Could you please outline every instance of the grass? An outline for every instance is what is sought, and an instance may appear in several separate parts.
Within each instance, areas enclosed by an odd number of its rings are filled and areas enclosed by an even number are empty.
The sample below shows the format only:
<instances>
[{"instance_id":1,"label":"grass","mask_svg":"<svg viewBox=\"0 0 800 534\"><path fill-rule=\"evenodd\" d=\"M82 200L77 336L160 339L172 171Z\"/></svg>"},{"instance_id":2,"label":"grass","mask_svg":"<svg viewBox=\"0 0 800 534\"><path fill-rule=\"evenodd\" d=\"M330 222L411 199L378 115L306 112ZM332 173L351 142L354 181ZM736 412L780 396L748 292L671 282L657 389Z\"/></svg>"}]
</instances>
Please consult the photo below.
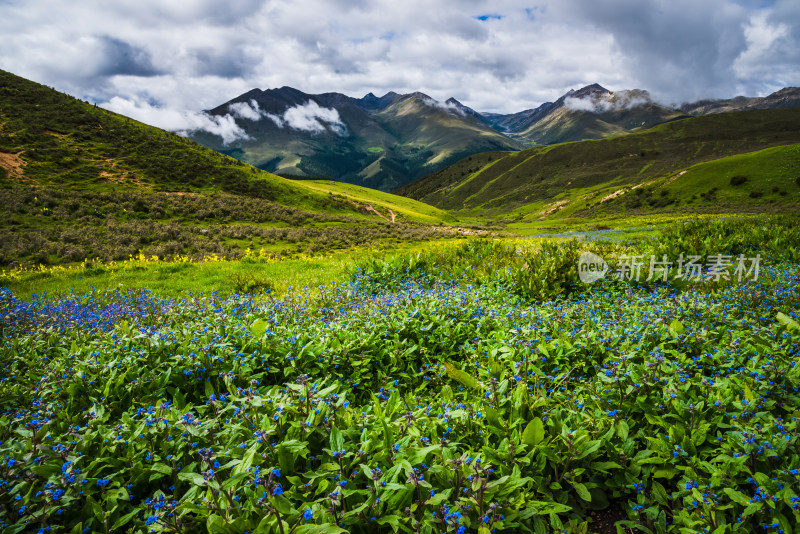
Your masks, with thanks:
<instances>
[{"instance_id":1,"label":"grass","mask_svg":"<svg viewBox=\"0 0 800 534\"><path fill-rule=\"evenodd\" d=\"M143 191L100 192L44 189L27 186L17 186L0 190L0 265L5 267L75 263L87 258L106 261L121 260L140 253L165 259L181 256L200 258L213 254L235 259L243 256L245 248L264 249L278 254L319 253L340 250L368 243L378 246L399 241L416 241L446 236L449 230L431 225L407 222L410 216L437 222L436 210L422 216L413 211L415 203L399 198L399 205L392 204L391 199L379 199L381 214L368 211L368 206L340 195L327 195L330 206L347 205L361 210L358 216L309 211L291 208L268 200L225 194L187 196ZM390 206L402 211L392 223ZM354 198L364 199L356 187Z\"/></svg>"},{"instance_id":2,"label":"grass","mask_svg":"<svg viewBox=\"0 0 800 534\"><path fill-rule=\"evenodd\" d=\"M493 152L469 157L396 192L448 210L458 217L497 218L511 222L518 218L535 219L566 197L570 202L567 209L552 213L548 218L575 216L587 218L636 212L622 204L599 202L606 196L618 190L662 181L697 164L800 142L800 109L748 111L690 118L663 124L642 132L605 139L538 147L515 153ZM769 204L769 197L753 198L736 196L737 206L722 206L717 211L745 209L752 210ZM643 212L675 211L679 198L640 203ZM786 163L765 157L757 163L762 166L762 174L780 174ZM784 210L799 200L800 189L786 187L787 195L781 202ZM715 209L714 204L687 206L678 204L690 211L705 211ZM744 162L732 159L733 166Z\"/></svg>"},{"instance_id":3,"label":"grass","mask_svg":"<svg viewBox=\"0 0 800 534\"><path fill-rule=\"evenodd\" d=\"M261 257L257 251L250 251L243 259L232 261L213 256L196 262L183 258L171 261L158 260L142 255L125 261L104 263L90 261L66 266L44 267L4 272L0 277L0 286L8 287L14 294L24 298L44 294L55 296L74 292L83 293L91 290L146 289L160 297L176 297L190 293L203 293L216 292L224 296L237 292L237 280L265 281L271 285L275 294L286 294L315 292L318 287L344 281L351 265L366 258L384 259L436 249L450 249L460 243L462 239L442 239L435 241L412 242L408 241L365 246L313 256L295 254L284 257Z\"/></svg>"},{"instance_id":4,"label":"grass","mask_svg":"<svg viewBox=\"0 0 800 534\"><path fill-rule=\"evenodd\" d=\"M714 189L713 198L720 203L747 203L752 193L761 193L765 201L782 201L790 196L796 199L800 190L800 144L787 145L749 153L731 156L689 167L684 174L671 181L667 178L655 187L655 191L667 190L671 196L683 199L700 198ZM747 179L740 185L732 185L732 179L738 176Z\"/></svg>"},{"instance_id":5,"label":"grass","mask_svg":"<svg viewBox=\"0 0 800 534\"><path fill-rule=\"evenodd\" d=\"M456 219L445 211L412 199L375 190L369 190L359 186L339 182L327 181L300 181L297 185L321 192L329 192L339 198L346 198L363 205L370 205L380 211L384 217L391 218L388 209L403 220L435 224L452 223Z\"/></svg>"}]
</instances>

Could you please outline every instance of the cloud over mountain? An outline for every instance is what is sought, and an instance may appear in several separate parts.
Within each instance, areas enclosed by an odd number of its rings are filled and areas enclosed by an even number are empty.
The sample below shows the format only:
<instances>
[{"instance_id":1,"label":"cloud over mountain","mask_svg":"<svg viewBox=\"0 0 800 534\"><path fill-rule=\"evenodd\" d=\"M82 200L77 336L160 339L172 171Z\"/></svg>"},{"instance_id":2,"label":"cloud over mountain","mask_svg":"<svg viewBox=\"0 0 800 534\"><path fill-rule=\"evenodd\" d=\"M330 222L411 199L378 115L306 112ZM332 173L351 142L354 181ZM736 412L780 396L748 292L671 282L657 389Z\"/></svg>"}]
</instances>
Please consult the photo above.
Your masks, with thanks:
<instances>
[{"instance_id":1,"label":"cloud over mountain","mask_svg":"<svg viewBox=\"0 0 800 534\"><path fill-rule=\"evenodd\" d=\"M605 93L588 96L578 97L568 97L564 99L564 105L571 110L580 111L587 111L595 113L632 109L643 106L652 102L647 92L639 90L634 91L626 90L622 90L611 93Z\"/></svg>"},{"instance_id":2,"label":"cloud over mountain","mask_svg":"<svg viewBox=\"0 0 800 534\"><path fill-rule=\"evenodd\" d=\"M337 110L332 108L325 108L320 106L315 102L310 100L302 105L292 107L286 110L283 115L283 121L290 127L299 130L311 132L321 132L328 128L332 131L343 136L346 132L346 127L342 121Z\"/></svg>"},{"instance_id":3,"label":"cloud over mountain","mask_svg":"<svg viewBox=\"0 0 800 534\"><path fill-rule=\"evenodd\" d=\"M179 113L206 109L229 96L257 87L295 86L314 93L334 90L347 94L423 91L438 100L452 96L471 108L506 113L556 99L568 89L597 81L608 87L647 87L655 100L668 104L701 98L767 94L783 86L800 85L800 4L795 0L676 0L670 3L657 0L543 0L533 4L519 0L442 0L433 6L421 0L391 1L308 0L304 2L240 0L223 7L209 0L165 3L159 0L136 0L71 2L3 0L0 21L0 67L110 107L114 97ZM308 109L297 112L296 123L311 128L336 124Z\"/></svg>"},{"instance_id":4,"label":"cloud over mountain","mask_svg":"<svg viewBox=\"0 0 800 534\"><path fill-rule=\"evenodd\" d=\"M202 112L180 111L172 110L156 106L146 102L118 97L114 97L106 104L106 108L126 116L134 118L142 122L184 135L200 130L206 131L222 138L224 144L227 145L235 141L250 138L247 134L236 122L233 115L213 116Z\"/></svg>"}]
</instances>

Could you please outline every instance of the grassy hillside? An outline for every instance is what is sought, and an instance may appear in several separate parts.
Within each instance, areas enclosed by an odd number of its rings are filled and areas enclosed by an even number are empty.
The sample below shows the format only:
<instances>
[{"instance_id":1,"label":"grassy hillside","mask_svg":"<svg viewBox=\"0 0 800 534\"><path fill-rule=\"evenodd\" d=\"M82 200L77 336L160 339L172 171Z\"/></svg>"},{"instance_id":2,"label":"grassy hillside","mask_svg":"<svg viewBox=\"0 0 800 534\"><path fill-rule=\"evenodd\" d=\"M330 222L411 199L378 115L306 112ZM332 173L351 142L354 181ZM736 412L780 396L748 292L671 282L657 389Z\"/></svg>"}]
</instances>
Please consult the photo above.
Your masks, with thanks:
<instances>
[{"instance_id":1,"label":"grassy hillside","mask_svg":"<svg viewBox=\"0 0 800 534\"><path fill-rule=\"evenodd\" d=\"M236 258L244 247L256 246L278 253L343 247L384 238L421 237L433 232L408 223L440 223L449 218L445 213L415 201L387 194L373 195L374 191L353 186L346 193L325 183L307 184L284 179L203 147L194 142L91 105L0 70L0 266L36 263L63 263L97 256L105 260L125 258L140 251L161 256L222 254ZM391 224L390 212L397 216Z\"/></svg>"},{"instance_id":2,"label":"grassy hillside","mask_svg":"<svg viewBox=\"0 0 800 534\"><path fill-rule=\"evenodd\" d=\"M359 204L363 206L374 208L379 214L388 219L396 218L415 220L439 225L443 222L452 222L456 219L445 211L409 198L345 183L330 181L297 181L298 186L317 192L326 192Z\"/></svg>"},{"instance_id":3,"label":"grassy hillside","mask_svg":"<svg viewBox=\"0 0 800 534\"><path fill-rule=\"evenodd\" d=\"M800 109L748 111L684 119L660 125L643 132L606 139L539 147L519 152L492 152L469 157L396 192L466 216L499 216L514 220L601 215L609 212L634 213L682 209L693 211L734 210L776 211L796 204L800 198L800 186L792 181L800 174L794 150L780 153L780 158L754 156L759 173L748 172L751 159L733 159L706 172L715 173L724 169L727 174L753 174L744 186L730 186L731 176L715 179L716 191L706 176L687 171L694 166L732 156L800 142ZM616 200L634 188L640 189L641 202L623 202ZM756 187L762 194L749 195ZM730 194L720 192L724 188L732 188Z\"/></svg>"},{"instance_id":4,"label":"grassy hillside","mask_svg":"<svg viewBox=\"0 0 800 534\"><path fill-rule=\"evenodd\" d=\"M694 207L705 206L723 210L751 204L769 204L780 205L789 202L797 202L800 198L800 143L722 158L695 165L674 175L658 179L635 188L625 188L622 193L602 203L590 212L617 211L619 207L628 208L638 208L644 205L661 206L679 205Z\"/></svg>"}]
</instances>

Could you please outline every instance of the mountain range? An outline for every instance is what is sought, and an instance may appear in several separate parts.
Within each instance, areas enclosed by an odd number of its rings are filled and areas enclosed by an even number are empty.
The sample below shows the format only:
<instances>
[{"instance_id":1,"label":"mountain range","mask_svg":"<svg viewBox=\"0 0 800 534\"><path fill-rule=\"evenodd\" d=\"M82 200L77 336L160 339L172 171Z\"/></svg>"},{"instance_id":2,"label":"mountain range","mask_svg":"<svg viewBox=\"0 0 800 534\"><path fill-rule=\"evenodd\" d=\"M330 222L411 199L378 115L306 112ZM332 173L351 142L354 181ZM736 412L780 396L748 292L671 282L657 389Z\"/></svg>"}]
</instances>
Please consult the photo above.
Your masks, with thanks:
<instances>
[{"instance_id":1,"label":"mountain range","mask_svg":"<svg viewBox=\"0 0 800 534\"><path fill-rule=\"evenodd\" d=\"M254 89L206 112L214 118L232 120L240 133L233 141L200 129L188 134L193 140L270 172L293 178L326 178L386 191L398 189L473 154L501 150L518 150L535 146L590 139L598 139L641 131L663 123L689 116L755 109L800 107L800 88L785 88L766 97L740 97L724 100L706 100L669 107L656 103L646 90L610 91L596 83L577 90L571 90L555 101L513 114L484 113L469 108L453 98L440 102L421 92L406 94L390 92L380 97L370 93L358 99L339 93L308 94L290 87L264 90Z\"/></svg>"},{"instance_id":2,"label":"mountain range","mask_svg":"<svg viewBox=\"0 0 800 534\"><path fill-rule=\"evenodd\" d=\"M386 191L402 186L474 153L496 150L515 150L523 147L520 143L495 130L478 114L453 99L441 103L422 93L401 95L390 92L380 98L370 93L359 100L337 93L310 95L289 87L262 91L255 89L207 112L214 117L232 116L245 135L227 145L221 137L202 131L192 133L191 138L204 145L237 158L269 172L291 177L327 178Z\"/></svg>"}]
</instances>

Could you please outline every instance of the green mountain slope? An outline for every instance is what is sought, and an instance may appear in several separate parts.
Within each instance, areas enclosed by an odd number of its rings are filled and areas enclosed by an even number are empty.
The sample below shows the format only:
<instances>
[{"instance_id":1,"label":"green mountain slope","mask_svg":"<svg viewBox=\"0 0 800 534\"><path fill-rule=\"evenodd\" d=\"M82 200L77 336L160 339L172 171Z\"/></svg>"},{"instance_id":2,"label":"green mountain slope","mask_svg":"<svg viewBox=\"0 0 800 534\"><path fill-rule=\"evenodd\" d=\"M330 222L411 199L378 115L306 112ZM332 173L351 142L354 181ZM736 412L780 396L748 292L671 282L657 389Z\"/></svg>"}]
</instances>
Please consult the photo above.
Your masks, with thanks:
<instances>
[{"instance_id":1,"label":"green mountain slope","mask_svg":"<svg viewBox=\"0 0 800 534\"><path fill-rule=\"evenodd\" d=\"M502 215L513 219L570 216L578 213L588 216L614 209L671 209L706 210L715 209L714 194L697 197L705 185L703 175L685 173L688 177L698 176L694 201L690 196L677 198L658 192L659 198L644 200L638 203L608 202L637 186L646 198L649 184L668 179L695 165L731 156L800 142L800 109L748 111L691 118L663 124L642 132L607 139L538 147L519 152L498 152L475 155L395 192L464 215ZM786 179L775 185L786 195L741 196L737 193L729 199L744 207L791 204L798 202L799 187ZM777 174L779 165L791 165L764 158L764 175ZM732 172L744 161L733 159L725 172ZM738 192L755 185L755 179Z\"/></svg>"},{"instance_id":2,"label":"green mountain slope","mask_svg":"<svg viewBox=\"0 0 800 534\"><path fill-rule=\"evenodd\" d=\"M521 148L520 144L488 126L478 115L456 101L438 102L421 93L402 95L390 93L380 98L369 95L358 100L339 93L311 95L289 87L262 91L255 89L209 111L212 116L231 117L247 136L225 143L221 137L199 130L191 133L191 138L204 145L268 171L287 176L329 179L389 191L457 161L464 156L489 150L505 150ZM249 111L246 117L236 112L242 105Z\"/></svg>"},{"instance_id":3,"label":"green mountain slope","mask_svg":"<svg viewBox=\"0 0 800 534\"><path fill-rule=\"evenodd\" d=\"M591 84L576 91L571 90L555 101L542 104L537 108L509 115L489 114L485 117L489 124L512 137L532 145L544 145L589 139L599 139L634 132L684 116L681 112L660 105L652 101L648 92L641 90L610 91L597 84Z\"/></svg>"},{"instance_id":4,"label":"green mountain slope","mask_svg":"<svg viewBox=\"0 0 800 534\"><path fill-rule=\"evenodd\" d=\"M347 191L322 183L308 184L279 177L175 135L94 106L9 73L0 70L0 266L31 262L61 263L96 256L106 259L119 259L142 250L164 256L219 253L233 255L244 246L267 244L279 252L282 244L311 246L323 242L335 247L376 238L375 234L396 237L406 231L416 235L419 230L407 228L407 222L441 223L453 219L447 213L412 200L353 186ZM276 228L295 228L291 237ZM384 229L394 213L394 229ZM343 227L339 234L322 228Z\"/></svg>"}]
</instances>

